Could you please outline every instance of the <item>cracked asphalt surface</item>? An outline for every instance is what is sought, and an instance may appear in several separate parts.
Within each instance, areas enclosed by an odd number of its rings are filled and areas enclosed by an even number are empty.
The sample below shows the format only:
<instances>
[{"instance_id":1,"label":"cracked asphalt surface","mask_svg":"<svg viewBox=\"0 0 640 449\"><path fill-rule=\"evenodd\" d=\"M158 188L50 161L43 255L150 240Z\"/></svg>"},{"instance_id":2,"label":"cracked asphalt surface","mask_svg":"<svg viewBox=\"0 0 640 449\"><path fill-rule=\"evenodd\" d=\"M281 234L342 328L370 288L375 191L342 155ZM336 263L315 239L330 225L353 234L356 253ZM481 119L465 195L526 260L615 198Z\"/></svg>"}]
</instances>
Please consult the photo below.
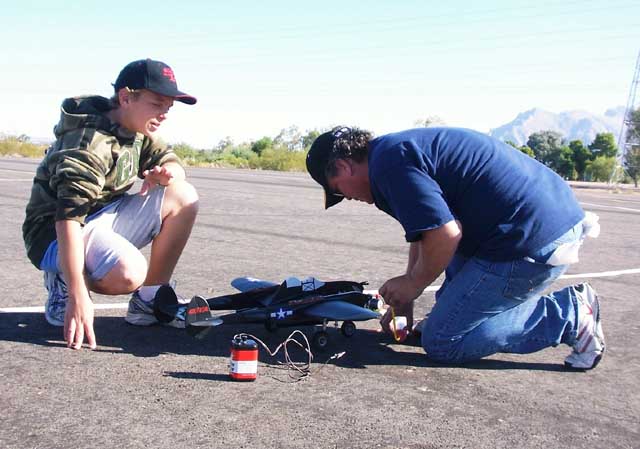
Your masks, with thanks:
<instances>
[{"instance_id":1,"label":"cracked asphalt surface","mask_svg":"<svg viewBox=\"0 0 640 449\"><path fill-rule=\"evenodd\" d=\"M97 351L66 349L60 329L47 325L41 311L0 312L0 375L0 448L58 448L81 447L139 448L160 447L317 448L640 448L640 357L639 273L594 275L598 273L640 268L640 194L636 191L576 188L575 193L586 209L599 213L603 234L584 243L580 262L568 270L575 278L559 280L553 287L589 280L600 294L607 351L602 363L590 373L565 371L562 360L571 350L564 345L528 355L499 354L458 368L430 362L414 340L400 345L378 332L376 320L360 323L354 337L347 339L332 329L328 351L315 354L310 377L294 384L275 360L261 350L257 381L248 383L230 382L228 370L230 338L237 332L249 332L261 338L273 349L288 336L291 328L272 333L257 325L217 327L201 342L193 339L180 330L161 327L138 328L124 323L122 307L96 310ZM237 276L252 276L278 282L289 276L368 281L372 289L405 270L407 248L400 225L375 208L354 202L323 211L321 190L306 174L205 168L187 170L201 197L201 211L190 241L175 273L178 293L185 297L231 293L230 281ZM0 157L0 175L2 211L0 275L4 288L0 303L2 309L43 305L45 297L41 274L30 265L24 253L20 228L37 160ZM94 295L94 303L118 305L129 300L126 296L110 297ZM434 292L425 292L417 302L420 313L430 310ZM293 351L294 360L305 360L300 351ZM314 329L305 326L302 330L310 337ZM342 358L326 361L344 350Z\"/></svg>"}]
</instances>

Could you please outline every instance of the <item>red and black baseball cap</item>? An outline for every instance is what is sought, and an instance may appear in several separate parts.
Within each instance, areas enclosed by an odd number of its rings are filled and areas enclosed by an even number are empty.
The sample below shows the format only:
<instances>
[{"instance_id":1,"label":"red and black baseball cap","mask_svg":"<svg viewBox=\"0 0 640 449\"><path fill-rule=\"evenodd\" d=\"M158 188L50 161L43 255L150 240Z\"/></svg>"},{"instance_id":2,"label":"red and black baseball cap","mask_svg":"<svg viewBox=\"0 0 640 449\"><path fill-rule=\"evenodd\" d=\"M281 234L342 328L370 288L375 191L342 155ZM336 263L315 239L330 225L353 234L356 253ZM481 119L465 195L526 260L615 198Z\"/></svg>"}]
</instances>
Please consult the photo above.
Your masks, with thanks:
<instances>
[{"instance_id":1,"label":"red and black baseball cap","mask_svg":"<svg viewBox=\"0 0 640 449\"><path fill-rule=\"evenodd\" d=\"M330 131L322 134L313 141L306 158L306 166L309 173L313 179L323 187L325 194L325 209L334 206L344 199L344 196L337 194L331 190L327 182L326 171L328 165L330 161L336 159L338 155L335 146L335 142L340 135L351 128L341 127L336 127Z\"/></svg>"},{"instance_id":2,"label":"red and black baseball cap","mask_svg":"<svg viewBox=\"0 0 640 449\"><path fill-rule=\"evenodd\" d=\"M125 66L120 73L116 81L113 85L116 92L125 87L135 90L138 89L146 89L161 95L167 96L186 104L192 105L198 102L196 98L178 90L177 84L173 70L166 64L162 62L149 59L142 59L130 63Z\"/></svg>"}]
</instances>

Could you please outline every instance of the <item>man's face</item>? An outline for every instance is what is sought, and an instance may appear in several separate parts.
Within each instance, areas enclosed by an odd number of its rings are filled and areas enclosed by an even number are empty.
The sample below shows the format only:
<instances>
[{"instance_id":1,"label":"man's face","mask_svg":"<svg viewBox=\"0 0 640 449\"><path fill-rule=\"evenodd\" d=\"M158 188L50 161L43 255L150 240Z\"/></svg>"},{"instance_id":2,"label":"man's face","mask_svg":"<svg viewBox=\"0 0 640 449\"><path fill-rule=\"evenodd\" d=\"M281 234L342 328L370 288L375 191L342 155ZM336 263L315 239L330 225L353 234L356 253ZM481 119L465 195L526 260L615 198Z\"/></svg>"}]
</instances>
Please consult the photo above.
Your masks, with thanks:
<instances>
[{"instance_id":1,"label":"man's face","mask_svg":"<svg viewBox=\"0 0 640 449\"><path fill-rule=\"evenodd\" d=\"M372 205L373 199L370 188L367 167L356 163L350 159L338 159L335 163L336 170L335 175L327 178L327 182L329 187L334 194L343 195L346 199L362 201Z\"/></svg>"},{"instance_id":2,"label":"man's face","mask_svg":"<svg viewBox=\"0 0 640 449\"><path fill-rule=\"evenodd\" d=\"M139 132L147 136L153 135L165 119L169 110L173 106L174 98L165 96L146 90L140 90L137 97L130 93L121 100L121 107L123 112L122 125L132 131Z\"/></svg>"}]
</instances>

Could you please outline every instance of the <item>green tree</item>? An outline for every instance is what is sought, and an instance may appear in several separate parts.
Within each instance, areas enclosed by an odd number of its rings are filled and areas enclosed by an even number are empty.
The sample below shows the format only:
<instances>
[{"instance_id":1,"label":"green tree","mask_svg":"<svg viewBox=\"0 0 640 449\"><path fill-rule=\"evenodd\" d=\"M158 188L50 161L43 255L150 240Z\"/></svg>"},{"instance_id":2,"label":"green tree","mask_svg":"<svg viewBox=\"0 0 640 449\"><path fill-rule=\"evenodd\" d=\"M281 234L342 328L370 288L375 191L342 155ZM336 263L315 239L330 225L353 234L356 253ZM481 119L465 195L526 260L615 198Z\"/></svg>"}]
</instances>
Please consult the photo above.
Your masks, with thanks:
<instances>
[{"instance_id":1,"label":"green tree","mask_svg":"<svg viewBox=\"0 0 640 449\"><path fill-rule=\"evenodd\" d=\"M286 171L302 171L306 170L306 152L302 151L290 151L284 148L275 149L271 148L264 151L263 155L252 163L252 168L259 168L271 170Z\"/></svg>"},{"instance_id":2,"label":"green tree","mask_svg":"<svg viewBox=\"0 0 640 449\"><path fill-rule=\"evenodd\" d=\"M506 140L505 143L511 146L516 149L520 149L520 147L514 142L510 140Z\"/></svg>"},{"instance_id":3,"label":"green tree","mask_svg":"<svg viewBox=\"0 0 640 449\"><path fill-rule=\"evenodd\" d=\"M584 180L586 165L591 158L592 152L585 146L581 140L574 140L569 143L569 147L573 154L574 167L577 173L578 180Z\"/></svg>"},{"instance_id":4,"label":"green tree","mask_svg":"<svg viewBox=\"0 0 640 449\"><path fill-rule=\"evenodd\" d=\"M227 150L229 152L233 155L238 158L246 159L248 160L253 154L251 147L246 143L238 145L232 147Z\"/></svg>"},{"instance_id":5,"label":"green tree","mask_svg":"<svg viewBox=\"0 0 640 449\"><path fill-rule=\"evenodd\" d=\"M274 144L277 146L284 146L290 151L300 150L303 149L303 145L302 134L298 126L293 125L288 128L282 129L278 135L274 139Z\"/></svg>"},{"instance_id":6,"label":"green tree","mask_svg":"<svg viewBox=\"0 0 640 449\"><path fill-rule=\"evenodd\" d=\"M227 136L226 138L220 140L216 146L214 150L222 152L229 149L233 147L234 145L233 141L231 137Z\"/></svg>"},{"instance_id":7,"label":"green tree","mask_svg":"<svg viewBox=\"0 0 640 449\"><path fill-rule=\"evenodd\" d=\"M196 149L185 143L179 143L177 144L171 145L171 149L184 161L188 163L191 161L195 162L197 158L198 152Z\"/></svg>"},{"instance_id":8,"label":"green tree","mask_svg":"<svg viewBox=\"0 0 640 449\"><path fill-rule=\"evenodd\" d=\"M535 159L535 155L532 149L526 145L523 145L519 147L515 147L518 149L523 153Z\"/></svg>"},{"instance_id":9,"label":"green tree","mask_svg":"<svg viewBox=\"0 0 640 449\"><path fill-rule=\"evenodd\" d=\"M310 148L310 147L317 137L322 133L320 130L314 129L312 130L308 130L306 135L303 136L302 139L303 148L306 149Z\"/></svg>"},{"instance_id":10,"label":"green tree","mask_svg":"<svg viewBox=\"0 0 640 449\"><path fill-rule=\"evenodd\" d=\"M265 136L266 137L263 137L257 141L253 142L251 146L251 150L259 156L263 153L263 151L269 148L273 148L273 139L269 137Z\"/></svg>"},{"instance_id":11,"label":"green tree","mask_svg":"<svg viewBox=\"0 0 640 449\"><path fill-rule=\"evenodd\" d=\"M640 145L632 145L630 149L626 152L623 163L626 172L629 176L634 182L635 187L638 187L638 179L640 176Z\"/></svg>"},{"instance_id":12,"label":"green tree","mask_svg":"<svg viewBox=\"0 0 640 449\"><path fill-rule=\"evenodd\" d=\"M547 160L548 166L565 179L575 179L575 164L573 158L573 151L567 146L560 146L562 147L553 148L547 156Z\"/></svg>"},{"instance_id":13,"label":"green tree","mask_svg":"<svg viewBox=\"0 0 640 449\"><path fill-rule=\"evenodd\" d=\"M616 161L615 157L598 156L594 160L587 162L586 172L591 181L608 181L612 172L615 167Z\"/></svg>"},{"instance_id":14,"label":"green tree","mask_svg":"<svg viewBox=\"0 0 640 449\"><path fill-rule=\"evenodd\" d=\"M534 133L530 135L526 144L533 151L535 159L536 159L549 167L550 161L550 156L553 152L557 152L563 145L562 141L563 139L560 133L548 130Z\"/></svg>"},{"instance_id":15,"label":"green tree","mask_svg":"<svg viewBox=\"0 0 640 449\"><path fill-rule=\"evenodd\" d=\"M523 153L533 158L536 158L532 149L526 145L519 146L514 142L510 140L506 140L505 142L508 146L509 145Z\"/></svg>"},{"instance_id":16,"label":"green tree","mask_svg":"<svg viewBox=\"0 0 640 449\"><path fill-rule=\"evenodd\" d=\"M600 157L614 157L618 154L618 150L613 133L598 133L592 143L588 147L594 155L593 158Z\"/></svg>"},{"instance_id":17,"label":"green tree","mask_svg":"<svg viewBox=\"0 0 640 449\"><path fill-rule=\"evenodd\" d=\"M626 117L627 122L626 141L634 144L640 144L640 107L634 111L631 111L628 117Z\"/></svg>"}]
</instances>

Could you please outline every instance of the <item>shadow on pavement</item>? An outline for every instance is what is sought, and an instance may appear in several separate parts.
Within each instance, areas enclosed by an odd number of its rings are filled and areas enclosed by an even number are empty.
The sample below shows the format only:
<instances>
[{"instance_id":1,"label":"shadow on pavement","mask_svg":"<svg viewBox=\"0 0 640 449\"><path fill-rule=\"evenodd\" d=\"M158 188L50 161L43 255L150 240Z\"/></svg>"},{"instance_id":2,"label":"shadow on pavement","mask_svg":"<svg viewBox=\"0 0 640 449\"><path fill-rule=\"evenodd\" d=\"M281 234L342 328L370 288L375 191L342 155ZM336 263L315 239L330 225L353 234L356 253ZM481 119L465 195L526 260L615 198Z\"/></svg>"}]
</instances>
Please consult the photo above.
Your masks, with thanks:
<instances>
[{"instance_id":1,"label":"shadow on pavement","mask_svg":"<svg viewBox=\"0 0 640 449\"><path fill-rule=\"evenodd\" d=\"M170 377L178 379L204 380L215 381L236 382L227 374L220 374L200 372L179 372L165 371L164 374L166 377Z\"/></svg>"},{"instance_id":2,"label":"shadow on pavement","mask_svg":"<svg viewBox=\"0 0 640 449\"><path fill-rule=\"evenodd\" d=\"M97 352L122 353L131 354L138 357L156 357L162 354L193 355L220 357L229 357L231 340L236 333L248 333L258 338L273 351L293 332L294 328L283 328L271 333L261 325L227 326L214 327L201 341L191 337L183 330L160 326L140 327L127 324L122 317L96 317L94 327L98 341ZM364 369L373 365L395 365L438 368L451 368L489 370L523 370L566 371L562 364L490 359L485 359L460 365L449 365L431 361L425 354L417 338L411 336L405 344L396 344L391 337L383 333L365 329L358 329L352 338L344 338L337 329L329 329L329 343L325 351L314 351L313 364L331 363L344 368ZM9 341L35 345L55 347L65 346L62 335L62 328L53 327L46 322L42 313L0 313L0 341ZM185 372L167 374L175 377L198 378L205 376L210 380L226 380L226 376ZM293 343L286 347L293 360L305 360L306 354ZM275 363L283 358L282 350L273 358L261 347L259 361L267 363ZM314 326L302 326L302 330L310 341L315 330Z\"/></svg>"}]
</instances>

